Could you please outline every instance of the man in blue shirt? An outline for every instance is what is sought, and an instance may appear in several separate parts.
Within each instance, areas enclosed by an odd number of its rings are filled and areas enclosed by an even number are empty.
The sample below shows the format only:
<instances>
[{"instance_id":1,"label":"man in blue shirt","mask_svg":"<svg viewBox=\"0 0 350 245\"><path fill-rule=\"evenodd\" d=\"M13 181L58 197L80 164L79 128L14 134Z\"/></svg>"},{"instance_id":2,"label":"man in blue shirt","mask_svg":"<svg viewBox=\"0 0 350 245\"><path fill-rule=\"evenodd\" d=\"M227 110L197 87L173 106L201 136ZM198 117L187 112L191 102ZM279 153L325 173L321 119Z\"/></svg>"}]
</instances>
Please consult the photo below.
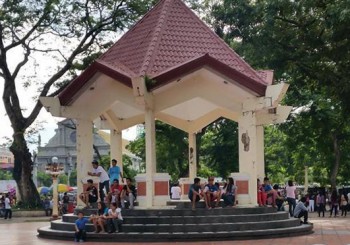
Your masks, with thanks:
<instances>
[{"instance_id":1,"label":"man in blue shirt","mask_svg":"<svg viewBox=\"0 0 350 245\"><path fill-rule=\"evenodd\" d=\"M215 208L216 207L218 207L221 197L221 192L218 188L214 183L214 177L209 177L208 180L208 184L205 186L204 191L204 198L206 206L207 209L211 209L211 202L215 200L216 200Z\"/></svg>"},{"instance_id":2,"label":"man in blue shirt","mask_svg":"<svg viewBox=\"0 0 350 245\"><path fill-rule=\"evenodd\" d=\"M78 214L78 218L75 222L75 241L78 242L85 242L86 240L86 223L90 221L86 218L84 218L84 215L82 211L79 211Z\"/></svg>"},{"instance_id":3,"label":"man in blue shirt","mask_svg":"<svg viewBox=\"0 0 350 245\"><path fill-rule=\"evenodd\" d=\"M124 183L123 177L121 171L120 172L120 167L115 164L117 164L117 160L116 159L112 159L112 166L108 171L108 172L110 179L110 184L112 185L114 180L117 179L119 182L119 175L121 178L122 183Z\"/></svg>"}]
</instances>

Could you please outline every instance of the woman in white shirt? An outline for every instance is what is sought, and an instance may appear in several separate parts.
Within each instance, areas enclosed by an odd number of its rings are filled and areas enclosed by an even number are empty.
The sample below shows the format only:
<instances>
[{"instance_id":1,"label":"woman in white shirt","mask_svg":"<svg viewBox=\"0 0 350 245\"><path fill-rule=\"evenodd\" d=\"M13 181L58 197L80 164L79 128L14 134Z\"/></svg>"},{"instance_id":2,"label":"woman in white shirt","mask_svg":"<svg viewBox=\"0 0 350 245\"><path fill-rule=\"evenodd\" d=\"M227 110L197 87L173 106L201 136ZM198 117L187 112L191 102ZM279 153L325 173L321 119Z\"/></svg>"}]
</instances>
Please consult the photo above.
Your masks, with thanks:
<instances>
[{"instance_id":1,"label":"woman in white shirt","mask_svg":"<svg viewBox=\"0 0 350 245\"><path fill-rule=\"evenodd\" d=\"M288 184L286 187L286 194L289 207L289 212L291 217L293 217L294 211L296 204L296 186L294 185L292 180L290 180L289 179Z\"/></svg>"},{"instance_id":2,"label":"woman in white shirt","mask_svg":"<svg viewBox=\"0 0 350 245\"><path fill-rule=\"evenodd\" d=\"M178 183L175 183L177 184L173 184L175 185L171 187L171 199L176 200L180 200L181 196L181 189L178 185Z\"/></svg>"},{"instance_id":3,"label":"woman in white shirt","mask_svg":"<svg viewBox=\"0 0 350 245\"><path fill-rule=\"evenodd\" d=\"M122 209L118 208L117 203L112 203L110 204L110 208L108 211L108 215L104 217L107 219L107 222L109 230L108 232L111 233L114 231L116 233L120 232L122 231L122 227L123 219L121 214L121 210Z\"/></svg>"}]
</instances>

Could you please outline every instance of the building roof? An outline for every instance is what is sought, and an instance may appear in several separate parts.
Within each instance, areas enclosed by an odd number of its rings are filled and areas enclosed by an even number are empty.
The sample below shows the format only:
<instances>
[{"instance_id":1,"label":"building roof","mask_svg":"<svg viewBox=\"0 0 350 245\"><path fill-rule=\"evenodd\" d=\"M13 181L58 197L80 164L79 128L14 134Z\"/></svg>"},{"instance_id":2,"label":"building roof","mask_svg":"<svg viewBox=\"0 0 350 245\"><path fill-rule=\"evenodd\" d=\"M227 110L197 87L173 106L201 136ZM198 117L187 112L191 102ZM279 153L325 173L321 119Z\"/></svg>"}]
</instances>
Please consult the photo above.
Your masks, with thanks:
<instances>
[{"instance_id":1,"label":"building roof","mask_svg":"<svg viewBox=\"0 0 350 245\"><path fill-rule=\"evenodd\" d=\"M131 82L131 78L143 76L147 76L151 78L155 78L175 68L181 73L181 68L182 64L189 64L190 61L205 57L215 59L218 66L223 65L228 68L227 73L232 73L239 74L240 79L237 81L236 76L229 77L250 89L260 95L264 94L266 87L269 83L258 72L253 69L233 50L203 22L180 0L162 0L152 9L106 52L94 63L64 90L59 96L61 104L68 104L74 95L96 72L101 72L110 76L130 87L132 86ZM201 66L207 66L207 60L202 59ZM158 87L163 84L155 79L156 83L153 86ZM166 77L169 79L174 79L174 77Z\"/></svg>"}]
</instances>

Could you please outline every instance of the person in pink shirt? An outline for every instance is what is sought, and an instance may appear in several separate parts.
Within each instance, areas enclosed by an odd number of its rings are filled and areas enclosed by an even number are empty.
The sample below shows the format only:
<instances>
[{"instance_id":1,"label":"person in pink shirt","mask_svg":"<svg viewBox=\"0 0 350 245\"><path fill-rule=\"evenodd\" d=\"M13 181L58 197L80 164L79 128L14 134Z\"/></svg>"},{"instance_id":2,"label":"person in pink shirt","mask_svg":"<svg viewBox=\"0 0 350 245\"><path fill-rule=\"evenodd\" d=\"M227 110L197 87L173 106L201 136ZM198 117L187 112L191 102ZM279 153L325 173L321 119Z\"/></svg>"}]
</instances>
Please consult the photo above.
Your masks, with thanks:
<instances>
[{"instance_id":1,"label":"person in pink shirt","mask_svg":"<svg viewBox=\"0 0 350 245\"><path fill-rule=\"evenodd\" d=\"M289 207L289 212L291 217L293 217L294 210L296 205L296 186L294 185L292 180L290 180L289 179L288 184L286 187L286 194L287 200Z\"/></svg>"}]
</instances>

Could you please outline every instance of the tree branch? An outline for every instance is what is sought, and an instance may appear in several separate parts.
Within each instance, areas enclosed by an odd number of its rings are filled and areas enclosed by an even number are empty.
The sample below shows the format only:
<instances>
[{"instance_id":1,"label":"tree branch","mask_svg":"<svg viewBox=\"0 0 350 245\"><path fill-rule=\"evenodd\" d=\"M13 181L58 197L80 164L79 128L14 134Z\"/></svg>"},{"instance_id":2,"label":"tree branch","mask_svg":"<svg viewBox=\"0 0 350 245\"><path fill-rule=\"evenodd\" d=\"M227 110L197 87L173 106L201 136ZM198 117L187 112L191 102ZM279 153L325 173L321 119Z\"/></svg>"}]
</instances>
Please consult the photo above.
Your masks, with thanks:
<instances>
[{"instance_id":1,"label":"tree branch","mask_svg":"<svg viewBox=\"0 0 350 245\"><path fill-rule=\"evenodd\" d=\"M93 31L90 31L81 41L79 44L67 60L65 66L52 76L45 84L39 96L42 97L42 96L46 96L52 85L68 71L71 67L76 56L85 51L88 47L92 45L96 36L99 32L94 33ZM34 122L40 111L42 107L42 103L38 100L30 115L26 118L26 121L25 126L28 127ZM91 38L89 42L85 44L85 43L91 36Z\"/></svg>"},{"instance_id":2,"label":"tree branch","mask_svg":"<svg viewBox=\"0 0 350 245\"><path fill-rule=\"evenodd\" d=\"M22 44L24 44L27 39L36 31L38 27L40 27L42 23L45 19L47 13L44 12L44 13L38 21L27 33L23 38L18 39L18 41L17 42L13 42L6 47L5 48L6 52L7 51ZM13 32L12 28L11 31Z\"/></svg>"},{"instance_id":3,"label":"tree branch","mask_svg":"<svg viewBox=\"0 0 350 245\"><path fill-rule=\"evenodd\" d=\"M14 81L17 76L21 68L28 62L30 53L31 53L31 51L29 47L29 46L24 43L23 45L26 51L24 55L24 57L22 61L18 63L18 64L15 69L12 75L12 78Z\"/></svg>"}]
</instances>

